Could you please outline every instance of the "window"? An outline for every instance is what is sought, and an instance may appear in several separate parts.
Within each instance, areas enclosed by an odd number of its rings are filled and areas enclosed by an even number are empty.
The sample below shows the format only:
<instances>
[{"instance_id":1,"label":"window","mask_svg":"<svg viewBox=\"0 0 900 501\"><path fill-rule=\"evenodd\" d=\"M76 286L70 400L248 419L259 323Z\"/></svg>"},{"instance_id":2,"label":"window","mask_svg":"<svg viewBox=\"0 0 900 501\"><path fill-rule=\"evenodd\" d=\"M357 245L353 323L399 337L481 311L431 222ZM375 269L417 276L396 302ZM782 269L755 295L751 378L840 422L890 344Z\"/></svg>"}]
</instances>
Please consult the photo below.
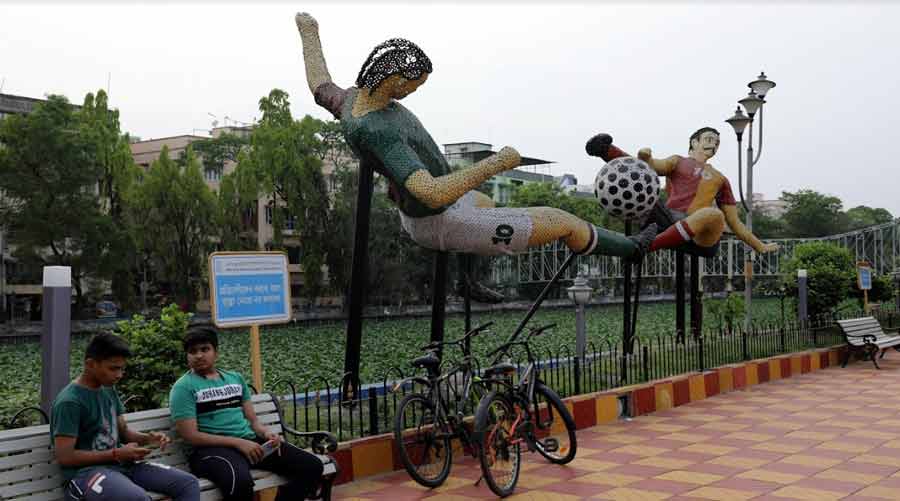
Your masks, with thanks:
<instances>
[{"instance_id":1,"label":"window","mask_svg":"<svg viewBox=\"0 0 900 501\"><path fill-rule=\"evenodd\" d=\"M287 247L288 261L291 264L300 264L301 255L301 251L300 247L293 246Z\"/></svg>"},{"instance_id":2,"label":"window","mask_svg":"<svg viewBox=\"0 0 900 501\"><path fill-rule=\"evenodd\" d=\"M222 171L219 169L204 169L204 180L212 182L217 182L221 181L222 175Z\"/></svg>"}]
</instances>

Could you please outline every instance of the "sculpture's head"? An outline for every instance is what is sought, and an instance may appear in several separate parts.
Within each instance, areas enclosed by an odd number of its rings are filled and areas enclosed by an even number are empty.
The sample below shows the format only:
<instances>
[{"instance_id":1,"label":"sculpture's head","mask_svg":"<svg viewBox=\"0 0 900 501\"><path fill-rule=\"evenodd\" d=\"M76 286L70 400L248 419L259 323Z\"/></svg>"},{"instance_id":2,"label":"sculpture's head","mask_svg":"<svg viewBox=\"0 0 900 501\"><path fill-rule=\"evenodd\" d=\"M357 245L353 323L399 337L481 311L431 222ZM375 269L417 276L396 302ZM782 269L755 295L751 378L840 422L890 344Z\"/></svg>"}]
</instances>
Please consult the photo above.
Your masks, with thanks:
<instances>
[{"instance_id":1,"label":"sculpture's head","mask_svg":"<svg viewBox=\"0 0 900 501\"><path fill-rule=\"evenodd\" d=\"M711 127L703 127L692 134L689 141L689 153L693 158L704 161L713 157L716 153L720 144L719 132L715 129Z\"/></svg>"},{"instance_id":2,"label":"sculpture's head","mask_svg":"<svg viewBox=\"0 0 900 501\"><path fill-rule=\"evenodd\" d=\"M392 38L378 45L374 48L362 66L356 81L356 87L368 89L371 94L380 89L394 99L401 99L412 93L426 80L428 75L432 70L432 63L425 53L414 43L402 38Z\"/></svg>"}]
</instances>

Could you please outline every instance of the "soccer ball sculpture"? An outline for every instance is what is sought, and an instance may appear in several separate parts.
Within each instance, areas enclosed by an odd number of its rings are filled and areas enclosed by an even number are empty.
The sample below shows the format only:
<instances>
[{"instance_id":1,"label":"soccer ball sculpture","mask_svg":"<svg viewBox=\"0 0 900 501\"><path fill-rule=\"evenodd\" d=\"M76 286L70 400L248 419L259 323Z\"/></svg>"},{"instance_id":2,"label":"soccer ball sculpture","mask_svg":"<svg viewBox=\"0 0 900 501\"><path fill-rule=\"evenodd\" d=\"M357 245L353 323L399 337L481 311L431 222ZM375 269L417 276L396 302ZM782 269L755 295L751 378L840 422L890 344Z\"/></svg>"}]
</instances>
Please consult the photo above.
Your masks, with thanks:
<instances>
[{"instance_id":1,"label":"soccer ball sculpture","mask_svg":"<svg viewBox=\"0 0 900 501\"><path fill-rule=\"evenodd\" d=\"M626 220L641 219L653 208L659 197L660 182L656 172L652 170L646 162L633 157L619 157L606 164L599 172L595 180L595 193L603 209L614 216Z\"/></svg>"}]
</instances>

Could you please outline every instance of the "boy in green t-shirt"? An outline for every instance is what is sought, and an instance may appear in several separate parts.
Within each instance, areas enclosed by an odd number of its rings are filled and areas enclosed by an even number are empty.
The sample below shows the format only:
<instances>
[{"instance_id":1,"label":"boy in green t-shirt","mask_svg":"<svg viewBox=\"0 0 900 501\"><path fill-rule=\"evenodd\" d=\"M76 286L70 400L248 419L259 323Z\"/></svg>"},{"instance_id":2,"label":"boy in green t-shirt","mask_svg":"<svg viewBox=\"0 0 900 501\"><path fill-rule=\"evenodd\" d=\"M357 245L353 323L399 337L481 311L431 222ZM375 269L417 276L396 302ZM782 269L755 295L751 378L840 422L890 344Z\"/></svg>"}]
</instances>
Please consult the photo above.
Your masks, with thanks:
<instances>
[{"instance_id":1,"label":"boy in green t-shirt","mask_svg":"<svg viewBox=\"0 0 900 501\"><path fill-rule=\"evenodd\" d=\"M183 341L190 370L177 381L170 392L171 414L179 434L193 449L189 457L189 464L192 472L213 482L220 490L227 501L250 501L253 497L253 479L250 472L251 466L274 472L291 479L290 483L279 488L276 501L301 500L311 494L318 483L323 471L322 463L316 456L285 442L280 435L269 430L258 420L251 401L251 393L242 376L236 372L217 369L216 364L218 356L218 338L216 330L210 325L191 327ZM273 440L278 450L265 457L262 445Z\"/></svg>"},{"instance_id":2,"label":"boy in green t-shirt","mask_svg":"<svg viewBox=\"0 0 900 501\"><path fill-rule=\"evenodd\" d=\"M166 466L141 461L150 451L145 445L155 444L164 449L170 441L169 436L159 432L142 433L130 430L122 416L124 408L113 386L123 375L127 359L131 354L125 341L109 332L92 337L85 352L84 369L81 375L63 389L53 402L51 413L51 435L57 459L66 480L67 501L150 501L146 489L168 495L176 501L200 501L199 483L194 475Z\"/></svg>"}]
</instances>

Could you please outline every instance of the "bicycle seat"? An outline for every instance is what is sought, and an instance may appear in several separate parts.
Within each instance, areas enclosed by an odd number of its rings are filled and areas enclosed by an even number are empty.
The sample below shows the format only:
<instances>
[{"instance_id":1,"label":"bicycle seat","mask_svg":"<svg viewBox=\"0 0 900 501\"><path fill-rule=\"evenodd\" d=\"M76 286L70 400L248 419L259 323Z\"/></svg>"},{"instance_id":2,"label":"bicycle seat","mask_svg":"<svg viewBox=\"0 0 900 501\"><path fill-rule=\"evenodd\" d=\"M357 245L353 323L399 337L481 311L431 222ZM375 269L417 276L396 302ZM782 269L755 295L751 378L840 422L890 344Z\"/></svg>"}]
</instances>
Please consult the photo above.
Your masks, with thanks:
<instances>
[{"instance_id":1,"label":"bicycle seat","mask_svg":"<svg viewBox=\"0 0 900 501\"><path fill-rule=\"evenodd\" d=\"M502 362L486 369L484 373L486 377L491 377L497 375L503 375L509 372L513 372L517 369L512 363L506 362Z\"/></svg>"},{"instance_id":2,"label":"bicycle seat","mask_svg":"<svg viewBox=\"0 0 900 501\"><path fill-rule=\"evenodd\" d=\"M437 368L440 364L440 359L433 353L429 353L413 360L412 365L415 367L428 369L433 368Z\"/></svg>"}]
</instances>

